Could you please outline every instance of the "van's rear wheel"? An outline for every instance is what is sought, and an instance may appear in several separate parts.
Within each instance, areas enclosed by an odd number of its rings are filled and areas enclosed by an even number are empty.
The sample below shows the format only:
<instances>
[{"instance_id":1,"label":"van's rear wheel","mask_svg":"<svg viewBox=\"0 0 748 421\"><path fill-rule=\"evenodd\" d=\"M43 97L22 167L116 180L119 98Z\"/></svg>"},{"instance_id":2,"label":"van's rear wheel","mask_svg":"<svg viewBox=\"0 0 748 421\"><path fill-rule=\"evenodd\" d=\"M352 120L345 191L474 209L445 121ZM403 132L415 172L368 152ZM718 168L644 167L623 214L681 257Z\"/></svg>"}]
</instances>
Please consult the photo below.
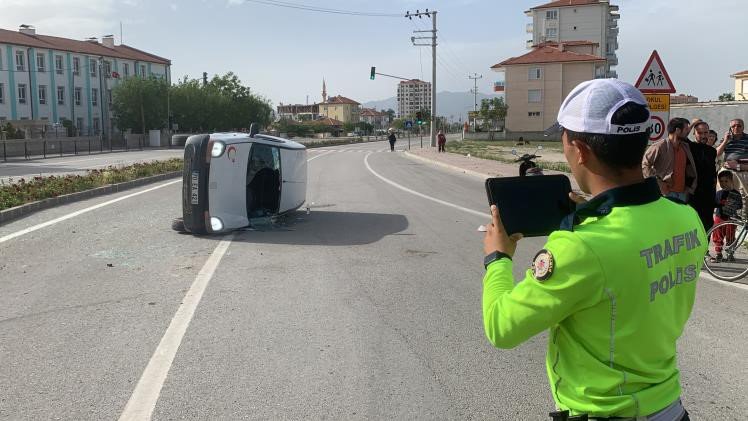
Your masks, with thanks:
<instances>
[{"instance_id":1,"label":"van's rear wheel","mask_svg":"<svg viewBox=\"0 0 748 421\"><path fill-rule=\"evenodd\" d=\"M171 227L174 231L181 232L187 232L185 228L185 226L183 218L174 218L172 222Z\"/></svg>"}]
</instances>

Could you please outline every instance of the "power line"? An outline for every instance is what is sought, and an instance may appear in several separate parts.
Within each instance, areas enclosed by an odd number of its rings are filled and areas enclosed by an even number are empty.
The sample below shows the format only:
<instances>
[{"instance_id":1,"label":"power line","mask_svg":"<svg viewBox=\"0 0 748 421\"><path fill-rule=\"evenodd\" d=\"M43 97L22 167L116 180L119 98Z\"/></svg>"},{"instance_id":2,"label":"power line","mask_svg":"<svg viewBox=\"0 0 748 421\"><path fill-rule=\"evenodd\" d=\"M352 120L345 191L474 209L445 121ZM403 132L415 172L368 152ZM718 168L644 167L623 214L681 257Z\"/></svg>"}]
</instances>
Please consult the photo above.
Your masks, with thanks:
<instances>
[{"instance_id":1,"label":"power line","mask_svg":"<svg viewBox=\"0 0 748 421\"><path fill-rule=\"evenodd\" d=\"M364 12L348 10L327 8L283 1L275 0L245 0L243 1L278 7L281 7L314 12L357 16L380 17L402 17L402 14L381 13L371 12Z\"/></svg>"}]
</instances>

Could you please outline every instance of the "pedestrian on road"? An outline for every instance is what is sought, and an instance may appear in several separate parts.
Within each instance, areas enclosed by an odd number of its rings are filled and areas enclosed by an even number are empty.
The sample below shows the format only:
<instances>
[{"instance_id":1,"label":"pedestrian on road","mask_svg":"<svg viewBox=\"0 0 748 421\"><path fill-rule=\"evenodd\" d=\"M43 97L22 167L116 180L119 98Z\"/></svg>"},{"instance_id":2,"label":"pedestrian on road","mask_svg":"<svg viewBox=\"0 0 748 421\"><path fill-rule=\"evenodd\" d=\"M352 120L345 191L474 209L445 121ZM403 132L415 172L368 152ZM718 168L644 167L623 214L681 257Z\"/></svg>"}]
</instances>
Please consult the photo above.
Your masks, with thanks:
<instances>
[{"instance_id":1,"label":"pedestrian on road","mask_svg":"<svg viewBox=\"0 0 748 421\"><path fill-rule=\"evenodd\" d=\"M390 145L391 151L395 151L394 147L396 140L396 138L393 127L388 130L389 134L388 135L388 140Z\"/></svg>"},{"instance_id":2,"label":"pedestrian on road","mask_svg":"<svg viewBox=\"0 0 748 421\"><path fill-rule=\"evenodd\" d=\"M695 141L689 141L688 145L694 160L697 176L697 185L689 203L697 212L703 225L706 232L713 226L714 198L714 194L716 190L717 179L716 160L716 149L708 145L709 127L706 122L699 120L695 125L693 129Z\"/></svg>"},{"instance_id":3,"label":"pedestrian on road","mask_svg":"<svg viewBox=\"0 0 748 421\"><path fill-rule=\"evenodd\" d=\"M696 283L707 248L706 236L694 209L662 197L656 180L642 178L641 163L648 141L649 111L644 96L630 84L614 79L595 79L578 85L562 103L555 128L560 129L564 155L581 190L595 197L584 203L575 195L571 195L579 204L575 212L566 218L561 228L550 235L543 249L538 252L524 280L514 285L512 257L522 234L505 232L499 209L492 205L492 221L488 224L484 242L483 312L485 332L490 342L498 348L511 348L550 328L546 361L551 391L559 412L550 414L560 420L565 415L588 415L590 419L616 417L670 421L690 419L680 400L681 390L676 355L676 343L689 317L695 299Z\"/></svg>"},{"instance_id":4,"label":"pedestrian on road","mask_svg":"<svg viewBox=\"0 0 748 421\"><path fill-rule=\"evenodd\" d=\"M743 208L743 202L739 192L734 187L734 182L735 178L730 170L724 170L720 172L718 177L721 190L716 193L715 201L714 222L715 225L729 220L738 217L739 210ZM712 241L714 245L715 255L709 258L712 263L720 263L724 258L722 254L723 244L728 245L735 241L735 225L729 225L715 229L712 234ZM727 261L735 261L734 256L727 256Z\"/></svg>"},{"instance_id":5,"label":"pedestrian on road","mask_svg":"<svg viewBox=\"0 0 748 421\"><path fill-rule=\"evenodd\" d=\"M694 160L685 138L689 130L689 121L681 118L673 118L668 125L668 138L659 141L651 145L646 151L641 165L644 177L655 177L663 195L687 203L690 194L694 193L697 183L697 175Z\"/></svg>"},{"instance_id":6,"label":"pedestrian on road","mask_svg":"<svg viewBox=\"0 0 748 421\"><path fill-rule=\"evenodd\" d=\"M733 119L730 123L729 128L722 141L717 148L717 153L719 157L724 151L724 162L723 167L733 171L738 181L738 186L744 203L748 203L748 136L744 131L744 123L742 119ZM742 209L744 218L746 209Z\"/></svg>"},{"instance_id":7,"label":"pedestrian on road","mask_svg":"<svg viewBox=\"0 0 748 421\"><path fill-rule=\"evenodd\" d=\"M438 143L438 152L445 152L446 138L446 137L441 129L438 133L437 137Z\"/></svg>"}]
</instances>

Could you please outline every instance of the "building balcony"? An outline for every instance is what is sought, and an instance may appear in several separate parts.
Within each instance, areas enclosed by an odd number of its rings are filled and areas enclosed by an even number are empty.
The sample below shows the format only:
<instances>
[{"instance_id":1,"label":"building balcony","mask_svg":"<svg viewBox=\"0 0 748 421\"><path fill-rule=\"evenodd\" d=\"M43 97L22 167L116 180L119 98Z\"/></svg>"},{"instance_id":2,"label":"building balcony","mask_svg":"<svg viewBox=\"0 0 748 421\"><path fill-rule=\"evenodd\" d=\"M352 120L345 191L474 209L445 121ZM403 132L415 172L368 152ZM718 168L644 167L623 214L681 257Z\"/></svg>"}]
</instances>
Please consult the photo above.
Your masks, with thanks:
<instances>
[{"instance_id":1,"label":"building balcony","mask_svg":"<svg viewBox=\"0 0 748 421\"><path fill-rule=\"evenodd\" d=\"M529 33L533 33L534 31L534 27L533 23L530 23L526 25L526 32Z\"/></svg>"},{"instance_id":2,"label":"building balcony","mask_svg":"<svg viewBox=\"0 0 748 421\"><path fill-rule=\"evenodd\" d=\"M607 62L608 60L608 65L613 66L617 66L618 64L618 59L616 55L614 54L609 54L606 56Z\"/></svg>"},{"instance_id":3,"label":"building balcony","mask_svg":"<svg viewBox=\"0 0 748 421\"><path fill-rule=\"evenodd\" d=\"M611 19L615 20L620 19L620 13L616 12L613 12L609 13L609 19Z\"/></svg>"},{"instance_id":4,"label":"building balcony","mask_svg":"<svg viewBox=\"0 0 748 421\"><path fill-rule=\"evenodd\" d=\"M534 45L534 41L531 39L526 41L526 48L531 50Z\"/></svg>"},{"instance_id":5,"label":"building balcony","mask_svg":"<svg viewBox=\"0 0 748 421\"><path fill-rule=\"evenodd\" d=\"M494 83L494 89L493 87L494 92L504 92L505 90L505 82L503 81L497 81L495 82Z\"/></svg>"},{"instance_id":6,"label":"building balcony","mask_svg":"<svg viewBox=\"0 0 748 421\"><path fill-rule=\"evenodd\" d=\"M619 34L619 28L617 27L609 27L608 30L608 36L611 37L617 37Z\"/></svg>"}]
</instances>

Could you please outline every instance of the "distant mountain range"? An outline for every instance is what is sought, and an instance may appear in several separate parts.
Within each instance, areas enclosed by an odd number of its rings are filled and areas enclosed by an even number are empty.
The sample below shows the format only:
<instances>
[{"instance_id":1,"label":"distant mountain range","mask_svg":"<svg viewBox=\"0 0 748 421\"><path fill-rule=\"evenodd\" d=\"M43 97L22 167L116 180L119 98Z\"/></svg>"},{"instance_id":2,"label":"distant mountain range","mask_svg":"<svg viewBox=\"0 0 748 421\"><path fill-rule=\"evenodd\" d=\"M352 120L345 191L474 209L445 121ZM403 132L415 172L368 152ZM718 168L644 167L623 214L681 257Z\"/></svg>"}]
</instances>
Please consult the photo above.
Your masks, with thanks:
<instances>
[{"instance_id":1,"label":"distant mountain range","mask_svg":"<svg viewBox=\"0 0 748 421\"><path fill-rule=\"evenodd\" d=\"M462 116L463 121L467 116L467 112L473 110L474 100L474 95L469 92L454 92L444 91L437 94L437 115L444 116L457 120ZM397 111L397 101L396 97L391 97L386 99L375 101L370 101L362 104L362 107L369 108L374 108L377 110L386 110L390 108ZM495 97L499 95L488 95L480 93L477 96L478 109L482 99Z\"/></svg>"}]
</instances>

